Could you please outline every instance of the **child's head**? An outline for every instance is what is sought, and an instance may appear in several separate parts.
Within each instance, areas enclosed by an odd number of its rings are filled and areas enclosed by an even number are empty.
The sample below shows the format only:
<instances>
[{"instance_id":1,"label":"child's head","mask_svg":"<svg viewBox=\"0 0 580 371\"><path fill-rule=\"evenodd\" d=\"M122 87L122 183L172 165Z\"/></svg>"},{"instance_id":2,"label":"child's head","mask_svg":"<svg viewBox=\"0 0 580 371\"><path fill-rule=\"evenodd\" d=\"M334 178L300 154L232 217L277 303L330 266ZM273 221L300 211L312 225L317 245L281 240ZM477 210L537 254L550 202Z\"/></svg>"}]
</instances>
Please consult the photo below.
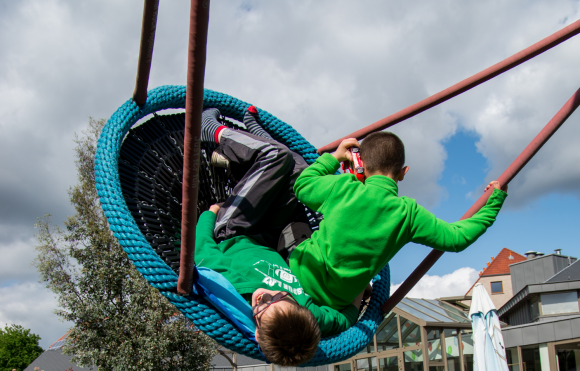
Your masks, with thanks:
<instances>
[{"instance_id":1,"label":"child's head","mask_svg":"<svg viewBox=\"0 0 580 371\"><path fill-rule=\"evenodd\" d=\"M253 301L255 313L259 313L256 317L257 330L256 337L261 349L268 361L284 367L297 366L306 362L314 357L320 340L320 332L318 324L312 313L307 308L299 306L290 295L281 300L275 300L276 293L286 294L283 292L258 289L253 296ZM264 306L272 301L270 305ZM268 298L263 299L264 295Z\"/></svg>"},{"instance_id":2,"label":"child's head","mask_svg":"<svg viewBox=\"0 0 580 371\"><path fill-rule=\"evenodd\" d=\"M388 176L398 181L403 179L397 179L402 171L405 172L404 168L405 162L405 152L403 142L395 134L385 131L372 133L362 141L360 148L360 153L361 159L364 163L365 173L372 175L379 174Z\"/></svg>"}]
</instances>

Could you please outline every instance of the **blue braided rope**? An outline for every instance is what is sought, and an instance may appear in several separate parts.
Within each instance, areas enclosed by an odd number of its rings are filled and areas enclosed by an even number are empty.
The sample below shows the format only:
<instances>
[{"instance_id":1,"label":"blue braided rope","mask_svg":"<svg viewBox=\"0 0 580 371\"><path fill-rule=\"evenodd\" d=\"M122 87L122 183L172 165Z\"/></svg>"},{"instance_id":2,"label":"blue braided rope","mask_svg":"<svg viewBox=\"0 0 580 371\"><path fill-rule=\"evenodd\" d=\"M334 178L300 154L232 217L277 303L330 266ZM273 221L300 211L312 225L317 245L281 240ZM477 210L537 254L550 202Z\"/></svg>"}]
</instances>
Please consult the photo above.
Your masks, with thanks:
<instances>
[{"instance_id":1,"label":"blue braided rope","mask_svg":"<svg viewBox=\"0 0 580 371\"><path fill-rule=\"evenodd\" d=\"M99 139L95 160L96 185L104 213L110 225L111 230L138 271L191 321L201 330L227 348L253 358L264 360L259 353L256 344L245 338L230 321L215 310L202 298L192 296L182 297L173 293L176 286L178 277L154 251L141 233L126 204L122 193L118 169L118 160L123 138L131 127L140 119L152 113L169 108L184 108L186 91L185 86L162 86L148 92L148 97L145 105L140 107L130 99L113 114L105 126ZM370 303L361 320L345 332L322 339L315 357L304 366L313 366L334 363L350 358L359 352L371 341L384 316L379 306L389 298L390 290L390 274L388 264L374 279L373 292ZM315 148L290 126L264 110L258 109L263 126L275 139L303 156L308 163L313 163L318 156ZM223 115L242 122L243 116L250 104L224 94L206 89L204 93L204 107L217 107Z\"/></svg>"}]
</instances>

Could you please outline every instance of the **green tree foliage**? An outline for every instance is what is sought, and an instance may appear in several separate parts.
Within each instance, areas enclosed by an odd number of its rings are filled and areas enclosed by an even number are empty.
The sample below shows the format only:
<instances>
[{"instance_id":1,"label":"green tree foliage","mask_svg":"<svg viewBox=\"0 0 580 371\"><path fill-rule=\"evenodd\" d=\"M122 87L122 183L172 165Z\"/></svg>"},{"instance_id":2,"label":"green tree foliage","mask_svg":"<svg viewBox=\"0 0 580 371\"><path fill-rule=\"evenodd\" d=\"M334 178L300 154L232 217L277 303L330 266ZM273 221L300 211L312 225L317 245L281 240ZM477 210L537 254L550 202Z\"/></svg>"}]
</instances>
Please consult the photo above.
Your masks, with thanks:
<instances>
[{"instance_id":1,"label":"green tree foliage","mask_svg":"<svg viewBox=\"0 0 580 371\"><path fill-rule=\"evenodd\" d=\"M15 369L19 371L23 370L44 351L39 345L40 336L32 333L28 330L18 325L12 325L9 327L6 325L3 331L0 327L0 371L11 371Z\"/></svg>"},{"instance_id":2,"label":"green tree foliage","mask_svg":"<svg viewBox=\"0 0 580 371\"><path fill-rule=\"evenodd\" d=\"M90 119L88 129L81 138L76 138L76 163L79 183L69 190L70 200L77 213L66 220L64 230L52 225L48 216L39 219L37 225L38 255L34 262L48 288L57 294L61 309L55 311L62 319L74 323L64 349L64 353L73 355L73 362L82 365L97 365L100 371L137 369L142 370L201 370L207 368L216 348L215 343L201 332L194 331L191 323L155 289L151 287L134 267L110 230L99 203L94 176L94 162L97 140L105 121Z\"/></svg>"}]
</instances>

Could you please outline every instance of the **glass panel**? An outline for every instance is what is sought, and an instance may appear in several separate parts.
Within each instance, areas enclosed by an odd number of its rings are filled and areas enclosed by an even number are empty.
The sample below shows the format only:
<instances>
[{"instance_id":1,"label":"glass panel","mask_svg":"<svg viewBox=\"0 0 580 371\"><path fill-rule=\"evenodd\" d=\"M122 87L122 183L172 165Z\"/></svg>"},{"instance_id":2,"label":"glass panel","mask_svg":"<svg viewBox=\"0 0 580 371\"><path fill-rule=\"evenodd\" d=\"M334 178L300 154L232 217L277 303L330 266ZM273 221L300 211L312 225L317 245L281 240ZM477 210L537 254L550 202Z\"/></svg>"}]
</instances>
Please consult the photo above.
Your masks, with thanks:
<instances>
[{"instance_id":1,"label":"glass panel","mask_svg":"<svg viewBox=\"0 0 580 371\"><path fill-rule=\"evenodd\" d=\"M369 361L366 357L365 359L360 359L356 361L356 366L357 371L369 371Z\"/></svg>"},{"instance_id":2,"label":"glass panel","mask_svg":"<svg viewBox=\"0 0 580 371\"><path fill-rule=\"evenodd\" d=\"M496 282L491 282L491 293L503 293L503 289L502 282L500 281Z\"/></svg>"},{"instance_id":3,"label":"glass panel","mask_svg":"<svg viewBox=\"0 0 580 371\"><path fill-rule=\"evenodd\" d=\"M538 298L536 298L532 300L530 304L530 314L532 321L536 320L540 315L539 310L539 302Z\"/></svg>"},{"instance_id":4,"label":"glass panel","mask_svg":"<svg viewBox=\"0 0 580 371\"><path fill-rule=\"evenodd\" d=\"M473 357L474 347L472 334L472 330L461 329L462 346L462 350L464 359L464 363L465 371L473 371L474 365L474 361Z\"/></svg>"},{"instance_id":5,"label":"glass panel","mask_svg":"<svg viewBox=\"0 0 580 371\"><path fill-rule=\"evenodd\" d=\"M514 348L507 348L506 351L506 355L508 366L509 371L520 371L519 364L519 359L517 347L512 347Z\"/></svg>"},{"instance_id":6,"label":"glass panel","mask_svg":"<svg viewBox=\"0 0 580 371\"><path fill-rule=\"evenodd\" d=\"M416 350L414 351L407 351L403 353L404 357L404 367L405 371L424 371L423 364L422 350Z\"/></svg>"},{"instance_id":7,"label":"glass panel","mask_svg":"<svg viewBox=\"0 0 580 371\"><path fill-rule=\"evenodd\" d=\"M378 371L398 371L398 359L395 355L394 357L389 357L381 359L379 359L379 366L380 370Z\"/></svg>"},{"instance_id":8,"label":"glass panel","mask_svg":"<svg viewBox=\"0 0 580 371\"><path fill-rule=\"evenodd\" d=\"M474 371L474 356L472 355L464 355L464 363L465 371Z\"/></svg>"},{"instance_id":9,"label":"glass panel","mask_svg":"<svg viewBox=\"0 0 580 371\"><path fill-rule=\"evenodd\" d=\"M351 371L351 364L350 362L334 366L334 371Z\"/></svg>"},{"instance_id":10,"label":"glass panel","mask_svg":"<svg viewBox=\"0 0 580 371\"><path fill-rule=\"evenodd\" d=\"M421 345L421 330L420 326L409 320L402 317L400 319L401 332L401 336L403 347L413 346L417 345Z\"/></svg>"},{"instance_id":11,"label":"glass panel","mask_svg":"<svg viewBox=\"0 0 580 371\"><path fill-rule=\"evenodd\" d=\"M441 342L441 329L427 328L428 353L430 361L442 361Z\"/></svg>"},{"instance_id":12,"label":"glass panel","mask_svg":"<svg viewBox=\"0 0 580 371\"><path fill-rule=\"evenodd\" d=\"M447 354L447 367L448 371L460 371L460 361L459 344L458 331L454 329L444 329L445 339L445 350Z\"/></svg>"},{"instance_id":13,"label":"glass panel","mask_svg":"<svg viewBox=\"0 0 580 371\"><path fill-rule=\"evenodd\" d=\"M464 314L458 314L457 312L449 310L440 306L434 304L430 301L423 299L412 299L412 302L416 302L426 307L431 310L444 315L450 317L459 322L468 322L468 317ZM422 308L416 307L420 310ZM417 305L419 304L414 304Z\"/></svg>"},{"instance_id":14,"label":"glass panel","mask_svg":"<svg viewBox=\"0 0 580 371\"><path fill-rule=\"evenodd\" d=\"M541 294L542 313L545 315L577 312L579 311L578 306L578 297L576 292L563 292L565 293L547 294Z\"/></svg>"},{"instance_id":15,"label":"glass panel","mask_svg":"<svg viewBox=\"0 0 580 371\"><path fill-rule=\"evenodd\" d=\"M556 349L558 364L558 371L576 371L580 369L580 350L576 349Z\"/></svg>"},{"instance_id":16,"label":"glass panel","mask_svg":"<svg viewBox=\"0 0 580 371\"><path fill-rule=\"evenodd\" d=\"M443 366L429 366L429 371L445 371L445 367Z\"/></svg>"},{"instance_id":17,"label":"glass panel","mask_svg":"<svg viewBox=\"0 0 580 371\"><path fill-rule=\"evenodd\" d=\"M377 371L377 366L376 357L374 357L370 359L371 363L371 371Z\"/></svg>"},{"instance_id":18,"label":"glass panel","mask_svg":"<svg viewBox=\"0 0 580 371\"><path fill-rule=\"evenodd\" d=\"M522 363L524 371L542 371L541 367L541 363L539 349L539 345L533 346L521 347L522 355Z\"/></svg>"},{"instance_id":19,"label":"glass panel","mask_svg":"<svg viewBox=\"0 0 580 371\"><path fill-rule=\"evenodd\" d=\"M448 318L444 317L438 313L431 311L428 315L416 309L416 308L402 302L398 304L397 303L397 307L414 316L430 322L453 322L453 320Z\"/></svg>"},{"instance_id":20,"label":"glass panel","mask_svg":"<svg viewBox=\"0 0 580 371\"><path fill-rule=\"evenodd\" d=\"M369 353L369 347L367 344L367 347L363 348L358 354L360 355L361 354L365 354Z\"/></svg>"},{"instance_id":21,"label":"glass panel","mask_svg":"<svg viewBox=\"0 0 580 371\"><path fill-rule=\"evenodd\" d=\"M440 306L447 311L449 311L454 312L454 313L463 317L466 317L466 314L461 310L447 303L441 301L437 301L432 299L424 299L427 301Z\"/></svg>"},{"instance_id":22,"label":"glass panel","mask_svg":"<svg viewBox=\"0 0 580 371\"><path fill-rule=\"evenodd\" d=\"M397 315L391 312L382 323L376 336L377 338L377 351L381 351L399 348L399 336L397 324Z\"/></svg>"}]
</instances>

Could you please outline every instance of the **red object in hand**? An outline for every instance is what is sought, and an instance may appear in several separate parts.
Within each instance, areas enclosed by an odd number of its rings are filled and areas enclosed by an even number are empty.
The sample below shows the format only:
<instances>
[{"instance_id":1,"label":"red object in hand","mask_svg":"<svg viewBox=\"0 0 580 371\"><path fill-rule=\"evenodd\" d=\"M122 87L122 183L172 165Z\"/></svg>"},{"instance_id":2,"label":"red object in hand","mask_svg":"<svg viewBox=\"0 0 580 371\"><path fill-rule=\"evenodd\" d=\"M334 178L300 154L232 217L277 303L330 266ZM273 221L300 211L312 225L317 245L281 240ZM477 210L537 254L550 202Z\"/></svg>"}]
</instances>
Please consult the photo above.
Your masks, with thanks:
<instances>
[{"instance_id":1,"label":"red object in hand","mask_svg":"<svg viewBox=\"0 0 580 371\"><path fill-rule=\"evenodd\" d=\"M349 173L354 174L359 181L364 182L364 169L361 162L360 157L360 153L359 148L355 147L351 147L349 150L352 156L352 161L346 161L342 162L342 168L345 173Z\"/></svg>"}]
</instances>

